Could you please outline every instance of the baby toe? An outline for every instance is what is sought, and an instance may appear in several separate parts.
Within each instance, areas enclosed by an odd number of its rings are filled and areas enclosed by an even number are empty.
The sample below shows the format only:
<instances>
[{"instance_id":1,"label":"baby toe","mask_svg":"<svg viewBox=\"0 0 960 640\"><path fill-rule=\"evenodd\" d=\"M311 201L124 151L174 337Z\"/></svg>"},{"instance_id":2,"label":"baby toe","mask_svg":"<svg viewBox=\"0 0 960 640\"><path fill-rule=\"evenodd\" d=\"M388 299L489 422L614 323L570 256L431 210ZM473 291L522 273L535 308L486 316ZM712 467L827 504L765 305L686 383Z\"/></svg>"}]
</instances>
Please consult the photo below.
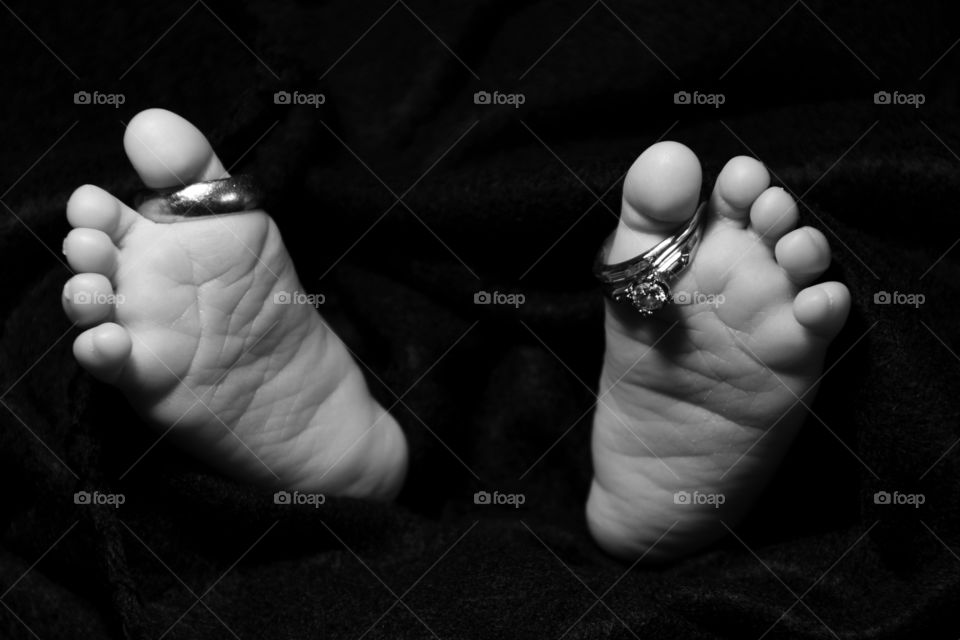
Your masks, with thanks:
<instances>
[{"instance_id":1,"label":"baby toe","mask_svg":"<svg viewBox=\"0 0 960 640\"><path fill-rule=\"evenodd\" d=\"M95 377L104 382L114 383L120 375L130 355L132 348L132 342L130 336L124 328L117 324L108 322L89 329L78 336L73 345L73 353L80 365Z\"/></svg>"},{"instance_id":2,"label":"baby toe","mask_svg":"<svg viewBox=\"0 0 960 640\"><path fill-rule=\"evenodd\" d=\"M776 260L784 270L791 281L796 285L801 286L813 281L823 273L830 264L830 253L829 244L822 232L810 227L804 227L795 230L782 237L776 244L775 249Z\"/></svg>"},{"instance_id":3,"label":"baby toe","mask_svg":"<svg viewBox=\"0 0 960 640\"><path fill-rule=\"evenodd\" d=\"M86 228L99 230L106 234L115 243L120 242L132 224L143 218L107 191L93 185L83 185L75 190L68 200L66 210L69 223L75 228Z\"/></svg>"},{"instance_id":4,"label":"baby toe","mask_svg":"<svg viewBox=\"0 0 960 640\"><path fill-rule=\"evenodd\" d=\"M103 232L96 229L83 227L71 230L65 239L63 245L63 251L71 267L78 273L97 273L109 277L113 274L116 265L117 255L117 250L110 238Z\"/></svg>"},{"instance_id":5,"label":"baby toe","mask_svg":"<svg viewBox=\"0 0 960 640\"><path fill-rule=\"evenodd\" d=\"M832 339L840 330L844 324L849 312L851 303L849 289L840 282L826 282L801 290L793 302L793 312L796 319L799 323L811 331L825 338Z\"/></svg>"},{"instance_id":6,"label":"baby toe","mask_svg":"<svg viewBox=\"0 0 960 640\"><path fill-rule=\"evenodd\" d=\"M728 161L718 176L711 198L711 208L715 215L732 220L741 224L745 224L752 204L770 184L770 174L761 162L748 156L738 156Z\"/></svg>"},{"instance_id":7,"label":"baby toe","mask_svg":"<svg viewBox=\"0 0 960 640\"><path fill-rule=\"evenodd\" d=\"M780 238L796 227L799 214L797 205L793 197L783 189L779 187L773 187L767 189L760 194L750 207L750 222L752 227L768 246L774 246Z\"/></svg>"},{"instance_id":8,"label":"baby toe","mask_svg":"<svg viewBox=\"0 0 960 640\"><path fill-rule=\"evenodd\" d=\"M83 273L73 276L65 285L62 296L62 302L65 313L71 321L81 326L90 326L104 321L112 316L116 300L111 283L105 276L95 273Z\"/></svg>"}]
</instances>

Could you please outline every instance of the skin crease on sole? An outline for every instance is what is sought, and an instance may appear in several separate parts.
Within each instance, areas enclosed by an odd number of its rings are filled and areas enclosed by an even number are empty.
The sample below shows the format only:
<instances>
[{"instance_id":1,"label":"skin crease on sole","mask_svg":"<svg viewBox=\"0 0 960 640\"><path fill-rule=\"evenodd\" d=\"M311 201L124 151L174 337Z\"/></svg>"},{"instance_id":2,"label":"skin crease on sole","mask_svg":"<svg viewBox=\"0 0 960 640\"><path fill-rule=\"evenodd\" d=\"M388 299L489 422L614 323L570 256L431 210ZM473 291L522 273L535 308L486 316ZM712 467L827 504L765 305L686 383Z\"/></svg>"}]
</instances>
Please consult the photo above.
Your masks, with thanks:
<instances>
[{"instance_id":1,"label":"skin crease on sole","mask_svg":"<svg viewBox=\"0 0 960 640\"><path fill-rule=\"evenodd\" d=\"M75 339L74 356L93 376L122 390L135 409L182 447L231 477L263 485L374 499L390 499L400 490L407 466L407 443L397 423L370 395L362 373L344 345L311 304L280 304L284 293L304 292L274 222L263 210L159 224L145 218L107 192L89 184L76 189L67 205L67 217L73 229L64 240L64 253L76 274L64 286L63 303L67 316L86 330ZM123 146L146 187L165 188L228 176L205 137L186 120L168 111L153 109L139 113L127 127Z\"/></svg>"},{"instance_id":2,"label":"skin crease on sole","mask_svg":"<svg viewBox=\"0 0 960 640\"><path fill-rule=\"evenodd\" d=\"M839 282L813 283L829 265L830 249L823 233L808 227L797 228L797 203L782 189L769 186L770 175L760 161L742 156L731 159L719 174L708 204L702 239L693 261L672 286L686 304L671 304L645 320L627 306L606 301L606 347L592 441L594 478L586 508L588 526L599 546L617 557L649 563L669 562L701 550L727 533L747 511L769 479L805 417L797 397L811 402L827 345L843 326L850 306L849 290ZM669 235L694 214L701 185L701 166L692 151L677 142L661 142L643 152L625 178L622 212L608 262L631 259Z\"/></svg>"}]
</instances>

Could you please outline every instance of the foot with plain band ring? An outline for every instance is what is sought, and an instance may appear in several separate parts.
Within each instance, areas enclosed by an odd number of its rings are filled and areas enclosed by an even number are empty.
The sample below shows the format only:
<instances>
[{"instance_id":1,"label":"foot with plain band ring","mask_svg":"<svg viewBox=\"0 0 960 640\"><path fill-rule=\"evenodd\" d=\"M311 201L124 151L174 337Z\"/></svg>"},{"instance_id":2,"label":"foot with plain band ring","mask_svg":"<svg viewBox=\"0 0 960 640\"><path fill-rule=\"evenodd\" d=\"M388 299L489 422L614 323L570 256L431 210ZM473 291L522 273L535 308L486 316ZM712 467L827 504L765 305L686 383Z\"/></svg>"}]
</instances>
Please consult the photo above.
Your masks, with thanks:
<instances>
[{"instance_id":1,"label":"foot with plain band ring","mask_svg":"<svg viewBox=\"0 0 960 640\"><path fill-rule=\"evenodd\" d=\"M274 222L261 210L175 219L185 211L166 205L184 200L170 197L171 187L207 204L205 213L225 213L232 201L245 210L257 202L232 197L252 195L252 185L230 178L203 135L187 121L165 110L153 109L138 114L129 124L123 141L129 157L147 188L160 191L167 199L141 204L158 224L99 188L88 184L75 190L66 207L72 230L64 241L64 254L76 273L64 287L63 304L68 317L86 330L76 338L73 351L79 363L97 378L120 388L139 414L185 449L233 478L270 486L354 497L389 499L400 490L407 464L406 441L395 420L370 396L362 373L344 345L311 304L279 304L295 292L304 292ZM223 208L217 210L212 195L220 198Z\"/></svg>"},{"instance_id":2,"label":"foot with plain band ring","mask_svg":"<svg viewBox=\"0 0 960 640\"><path fill-rule=\"evenodd\" d=\"M665 275L671 298L649 313L639 312L632 299L606 300L606 349L592 436L594 477L586 508L587 523L599 546L619 557L651 563L670 561L696 551L723 536L749 508L777 466L804 418L803 404L811 403L827 345L840 330L849 311L849 291L839 282L813 283L829 265L830 251L824 234L810 227L797 228L797 204L784 190L769 186L770 177L764 165L750 157L730 159L718 177L703 214L701 236L689 263ZM655 246L672 238L694 214L700 197L701 169L695 154L679 143L666 142L653 145L637 159L625 179L621 220L603 255L607 264L636 262ZM632 276L616 280L621 289L630 284Z\"/></svg>"}]
</instances>

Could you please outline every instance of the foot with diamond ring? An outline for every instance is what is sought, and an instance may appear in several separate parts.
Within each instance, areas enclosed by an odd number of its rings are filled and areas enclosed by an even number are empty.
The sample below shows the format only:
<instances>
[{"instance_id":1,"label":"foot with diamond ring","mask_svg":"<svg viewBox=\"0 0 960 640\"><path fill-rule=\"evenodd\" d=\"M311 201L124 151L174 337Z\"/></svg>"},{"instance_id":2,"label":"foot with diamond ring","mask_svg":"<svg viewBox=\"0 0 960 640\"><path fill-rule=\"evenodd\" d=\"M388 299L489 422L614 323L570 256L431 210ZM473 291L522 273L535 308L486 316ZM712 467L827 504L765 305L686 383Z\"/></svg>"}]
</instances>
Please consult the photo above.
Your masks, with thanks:
<instances>
[{"instance_id":1,"label":"foot with diamond ring","mask_svg":"<svg viewBox=\"0 0 960 640\"><path fill-rule=\"evenodd\" d=\"M264 485L354 497L389 499L399 491L406 471L408 447L396 421L371 397L360 369L338 337L310 304L278 304L291 292L303 291L275 223L262 210L160 223L147 219L103 189L87 184L75 190L66 207L72 230L64 241L64 254L76 273L65 285L62 304L69 319L87 329L75 339L74 354L79 363L98 379L119 388L142 417L198 457L234 478ZM203 135L187 121L168 111L153 108L136 116L128 126L123 140L128 157L148 189L160 189L225 178L228 174Z\"/></svg>"},{"instance_id":2,"label":"foot with diamond ring","mask_svg":"<svg viewBox=\"0 0 960 640\"><path fill-rule=\"evenodd\" d=\"M826 348L844 324L850 305L849 290L839 282L813 283L829 265L830 251L825 235L810 227L797 228L798 206L785 190L771 186L768 170L754 158L735 157L722 170L703 213L701 236L690 264L669 284L674 300L651 314L640 313L629 300L606 302L606 349L592 439L594 477L586 508L588 526L599 545L615 556L652 563L670 561L701 549L723 536L747 511L772 474L804 419L803 403L810 404L821 371ZM621 219L605 257L608 264L623 262L645 253L681 228L697 209L702 172L695 154L679 143L666 142L653 145L637 159L625 179Z\"/></svg>"}]
</instances>

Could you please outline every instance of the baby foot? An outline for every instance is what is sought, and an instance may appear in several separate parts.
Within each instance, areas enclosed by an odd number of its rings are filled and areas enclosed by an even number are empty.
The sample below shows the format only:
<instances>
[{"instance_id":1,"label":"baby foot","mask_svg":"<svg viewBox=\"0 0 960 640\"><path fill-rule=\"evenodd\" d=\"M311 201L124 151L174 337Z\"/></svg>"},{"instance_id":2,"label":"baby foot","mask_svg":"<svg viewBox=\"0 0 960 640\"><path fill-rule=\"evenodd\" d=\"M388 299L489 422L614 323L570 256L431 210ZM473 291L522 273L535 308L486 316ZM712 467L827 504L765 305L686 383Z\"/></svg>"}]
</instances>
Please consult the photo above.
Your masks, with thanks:
<instances>
[{"instance_id":1,"label":"baby foot","mask_svg":"<svg viewBox=\"0 0 960 640\"><path fill-rule=\"evenodd\" d=\"M304 292L273 220L261 210L164 224L150 221L97 186L78 187L67 203L67 217L73 229L64 241L64 253L76 274L65 285L62 304L69 319L88 329L76 338L73 351L79 363L97 378L120 388L137 411L192 453L234 478L263 484L356 497L391 498L398 492L406 470L407 444L395 420L371 398L362 374L344 345L309 304L279 304L282 292ZM139 113L128 126L123 140L129 159L148 188L163 188L229 176L204 136L188 122L166 110L154 109Z\"/></svg>"},{"instance_id":2,"label":"baby foot","mask_svg":"<svg viewBox=\"0 0 960 640\"><path fill-rule=\"evenodd\" d=\"M795 201L782 188L768 188L770 176L760 161L736 156L720 172L705 215L703 236L692 263L672 286L679 303L667 305L651 317L642 319L631 307L607 301L606 351L592 441L595 474L586 509L589 527L599 545L614 555L652 562L667 561L702 548L718 538L744 514L772 474L805 416L798 397L810 403L827 346L845 322L850 302L848 289L837 281L808 286L829 266L830 252L825 235L809 227L795 229L798 213ZM654 246L695 213L702 172L696 156L683 145L666 141L649 148L636 160L625 180L621 220L607 261L624 261Z\"/></svg>"}]
</instances>

